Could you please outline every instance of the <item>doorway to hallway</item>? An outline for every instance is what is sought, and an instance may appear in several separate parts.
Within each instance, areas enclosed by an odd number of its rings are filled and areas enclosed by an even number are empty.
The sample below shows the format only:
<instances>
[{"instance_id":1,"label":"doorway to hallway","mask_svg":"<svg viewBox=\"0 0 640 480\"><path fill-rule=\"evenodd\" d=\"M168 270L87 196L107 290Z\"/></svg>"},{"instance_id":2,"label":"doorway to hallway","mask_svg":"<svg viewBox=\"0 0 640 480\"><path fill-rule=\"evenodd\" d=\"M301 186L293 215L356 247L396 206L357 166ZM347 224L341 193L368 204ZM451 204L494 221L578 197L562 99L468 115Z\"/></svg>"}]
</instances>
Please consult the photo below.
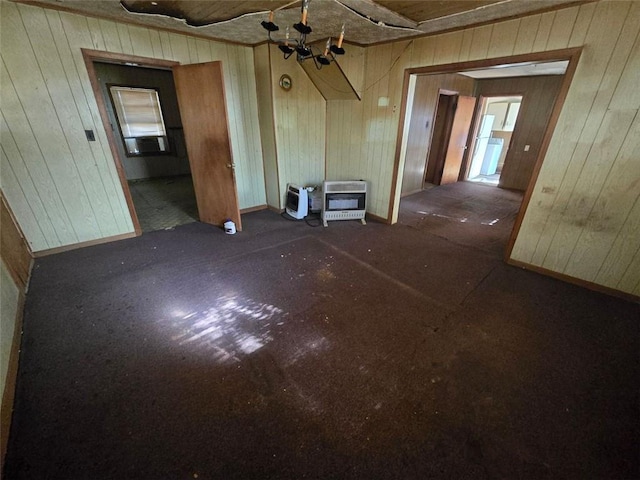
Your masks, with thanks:
<instances>
[{"instance_id":1,"label":"doorway to hallway","mask_svg":"<svg viewBox=\"0 0 640 480\"><path fill-rule=\"evenodd\" d=\"M476 130L476 136L470 144L469 154L470 162L466 180L493 186L499 186L500 177L510 145L513 131L515 130L519 111L523 96L513 96L511 97L480 97L476 123L480 126Z\"/></svg>"}]
</instances>

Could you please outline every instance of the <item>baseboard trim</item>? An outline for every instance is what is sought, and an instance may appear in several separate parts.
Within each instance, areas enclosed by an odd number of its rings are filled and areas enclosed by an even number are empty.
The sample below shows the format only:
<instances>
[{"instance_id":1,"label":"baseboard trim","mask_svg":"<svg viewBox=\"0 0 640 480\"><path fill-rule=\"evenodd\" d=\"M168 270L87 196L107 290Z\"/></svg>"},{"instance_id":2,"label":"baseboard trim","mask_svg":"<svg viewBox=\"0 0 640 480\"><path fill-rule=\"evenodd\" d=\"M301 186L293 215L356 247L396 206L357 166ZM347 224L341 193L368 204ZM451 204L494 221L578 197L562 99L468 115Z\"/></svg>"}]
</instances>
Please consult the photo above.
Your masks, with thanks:
<instances>
[{"instance_id":1,"label":"baseboard trim","mask_svg":"<svg viewBox=\"0 0 640 480\"><path fill-rule=\"evenodd\" d=\"M618 290L588 281L557 272L548 269L512 259L507 259L506 263L510 265L528 270L547 276L569 283L597 292L622 299L634 303L640 303L640 297L629 293Z\"/></svg>"},{"instance_id":2,"label":"baseboard trim","mask_svg":"<svg viewBox=\"0 0 640 480\"><path fill-rule=\"evenodd\" d=\"M240 213L243 214L264 210L268 208L269 207L265 204L261 205L255 206L254 207L250 207L243 209L240 210Z\"/></svg>"},{"instance_id":3,"label":"baseboard trim","mask_svg":"<svg viewBox=\"0 0 640 480\"><path fill-rule=\"evenodd\" d=\"M129 232L129 233L106 237L98 239L53 248L39 251L33 253L34 257L37 258L44 257L50 255L61 253L78 249L121 240L132 238L138 235L134 232Z\"/></svg>"},{"instance_id":4,"label":"baseboard trim","mask_svg":"<svg viewBox=\"0 0 640 480\"><path fill-rule=\"evenodd\" d=\"M372 220L376 222L390 225L391 224L389 220L385 218L366 212L366 219L368 220Z\"/></svg>"},{"instance_id":5,"label":"baseboard trim","mask_svg":"<svg viewBox=\"0 0 640 480\"><path fill-rule=\"evenodd\" d=\"M2 396L0 411L0 451L1 459L0 468L4 467L4 461L7 449L10 431L14 403L19 361L25 299L25 296L23 292L19 293L15 322L15 328L10 353L4 389Z\"/></svg>"}]
</instances>

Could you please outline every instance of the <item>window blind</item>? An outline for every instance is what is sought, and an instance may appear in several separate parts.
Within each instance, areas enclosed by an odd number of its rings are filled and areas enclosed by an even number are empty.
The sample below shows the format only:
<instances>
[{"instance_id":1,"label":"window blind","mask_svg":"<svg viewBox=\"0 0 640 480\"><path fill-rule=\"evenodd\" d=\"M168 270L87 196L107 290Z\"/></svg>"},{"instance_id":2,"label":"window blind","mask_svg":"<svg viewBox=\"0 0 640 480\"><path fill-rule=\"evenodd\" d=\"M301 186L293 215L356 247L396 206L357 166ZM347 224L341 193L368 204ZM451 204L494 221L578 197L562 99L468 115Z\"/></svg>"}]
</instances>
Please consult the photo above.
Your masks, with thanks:
<instances>
[{"instance_id":1,"label":"window blind","mask_svg":"<svg viewBox=\"0 0 640 480\"><path fill-rule=\"evenodd\" d=\"M166 136L166 132L157 91L153 89L138 88L117 86L111 86L110 89L123 137L133 137Z\"/></svg>"}]
</instances>

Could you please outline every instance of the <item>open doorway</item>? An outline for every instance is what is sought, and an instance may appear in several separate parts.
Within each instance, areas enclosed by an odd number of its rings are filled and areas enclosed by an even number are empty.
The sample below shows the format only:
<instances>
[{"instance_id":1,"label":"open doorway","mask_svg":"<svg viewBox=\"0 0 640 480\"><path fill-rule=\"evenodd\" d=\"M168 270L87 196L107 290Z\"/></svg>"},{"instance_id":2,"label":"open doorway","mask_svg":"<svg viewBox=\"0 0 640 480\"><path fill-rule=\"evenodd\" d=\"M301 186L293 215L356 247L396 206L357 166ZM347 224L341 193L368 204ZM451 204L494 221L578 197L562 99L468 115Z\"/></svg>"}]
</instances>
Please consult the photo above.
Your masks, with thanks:
<instances>
[{"instance_id":1,"label":"open doorway","mask_svg":"<svg viewBox=\"0 0 640 480\"><path fill-rule=\"evenodd\" d=\"M497 96L495 97L481 97L477 117L478 127L474 138L470 145L469 157L470 161L469 170L466 176L467 180L493 186L498 186L501 173L510 144L512 136L516 123L522 100L522 96L515 96L509 97Z\"/></svg>"},{"instance_id":2,"label":"open doorway","mask_svg":"<svg viewBox=\"0 0 640 480\"><path fill-rule=\"evenodd\" d=\"M235 167L231 145L222 66L220 61L183 65L173 61L85 49L81 49L87 71L98 107L114 162L136 235L143 234L124 164L123 149L130 148L126 138L116 138L122 128L114 123L114 115L108 112L110 102L106 98L95 66L101 63L138 67L142 69L163 70L171 73L174 86L170 91L176 96L182 128L176 128L184 133L184 151L188 153L188 161L197 207L199 221L221 227L227 220L232 220L236 225L237 232L242 230L235 173ZM151 141L156 154L163 136L156 132ZM150 145L143 140L141 149L145 149ZM135 146L141 146L136 139ZM87 136L94 133L88 131Z\"/></svg>"},{"instance_id":3,"label":"open doorway","mask_svg":"<svg viewBox=\"0 0 640 480\"><path fill-rule=\"evenodd\" d=\"M456 182L461 168L476 101L475 97L460 95L456 92L440 90L434 122L432 141L426 163L424 184L441 185Z\"/></svg>"},{"instance_id":4,"label":"open doorway","mask_svg":"<svg viewBox=\"0 0 640 480\"><path fill-rule=\"evenodd\" d=\"M446 81L464 82L463 78L473 83L472 94L479 99L500 97L504 104L490 107L491 101L480 102L467 135L468 140L457 182L464 181L478 176L482 163L472 165L470 151L476 143L482 121L481 116L488 114L487 109L505 109L501 129L513 122L512 138L507 148L504 137L495 168L499 186L514 192L522 200L514 214L511 233L506 246L506 257L509 257L530 198L531 192L569 87L580 53L580 49L562 50L445 65L409 69L405 71L405 78L402 111L394 181L389 216L391 223L397 222L402 203L412 202L411 197L426 192L427 183L421 183L418 190L411 190L412 178L419 174L421 180L427 179L428 162L423 161L425 149L429 158L431 148L439 149L440 136L436 131L435 108L431 114L417 103L417 99L430 97L430 92L420 92L418 79L428 77L422 83L432 83L431 89L436 91ZM467 192L460 201L472 206L477 196L491 190L480 186L478 182L467 182L480 188L470 198ZM431 212L431 198L417 214L445 218L451 216L446 212ZM489 139L498 136L491 127L484 126ZM465 224L470 217L464 215L461 224ZM414 167L421 162L423 170ZM421 131L423 135L411 134L415 131ZM497 225L493 218L488 224ZM415 139L423 142L419 146Z\"/></svg>"},{"instance_id":5,"label":"open doorway","mask_svg":"<svg viewBox=\"0 0 640 480\"><path fill-rule=\"evenodd\" d=\"M191 172L177 100L172 72L168 70L100 62L93 62L98 79L133 203L143 233L157 230L166 229L197 221L199 217Z\"/></svg>"}]
</instances>

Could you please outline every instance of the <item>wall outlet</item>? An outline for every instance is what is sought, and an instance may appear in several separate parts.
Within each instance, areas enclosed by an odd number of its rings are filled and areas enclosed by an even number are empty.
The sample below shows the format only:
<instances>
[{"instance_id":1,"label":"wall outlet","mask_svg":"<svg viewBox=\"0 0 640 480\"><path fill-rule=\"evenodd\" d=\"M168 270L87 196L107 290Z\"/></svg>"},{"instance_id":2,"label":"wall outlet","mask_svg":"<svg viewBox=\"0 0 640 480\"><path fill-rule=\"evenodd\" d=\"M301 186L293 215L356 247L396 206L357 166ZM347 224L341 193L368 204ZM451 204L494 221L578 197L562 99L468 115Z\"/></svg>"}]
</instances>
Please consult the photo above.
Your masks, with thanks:
<instances>
[{"instance_id":1,"label":"wall outlet","mask_svg":"<svg viewBox=\"0 0 640 480\"><path fill-rule=\"evenodd\" d=\"M530 150L530 145L525 145L524 147L524 151L527 152Z\"/></svg>"}]
</instances>

